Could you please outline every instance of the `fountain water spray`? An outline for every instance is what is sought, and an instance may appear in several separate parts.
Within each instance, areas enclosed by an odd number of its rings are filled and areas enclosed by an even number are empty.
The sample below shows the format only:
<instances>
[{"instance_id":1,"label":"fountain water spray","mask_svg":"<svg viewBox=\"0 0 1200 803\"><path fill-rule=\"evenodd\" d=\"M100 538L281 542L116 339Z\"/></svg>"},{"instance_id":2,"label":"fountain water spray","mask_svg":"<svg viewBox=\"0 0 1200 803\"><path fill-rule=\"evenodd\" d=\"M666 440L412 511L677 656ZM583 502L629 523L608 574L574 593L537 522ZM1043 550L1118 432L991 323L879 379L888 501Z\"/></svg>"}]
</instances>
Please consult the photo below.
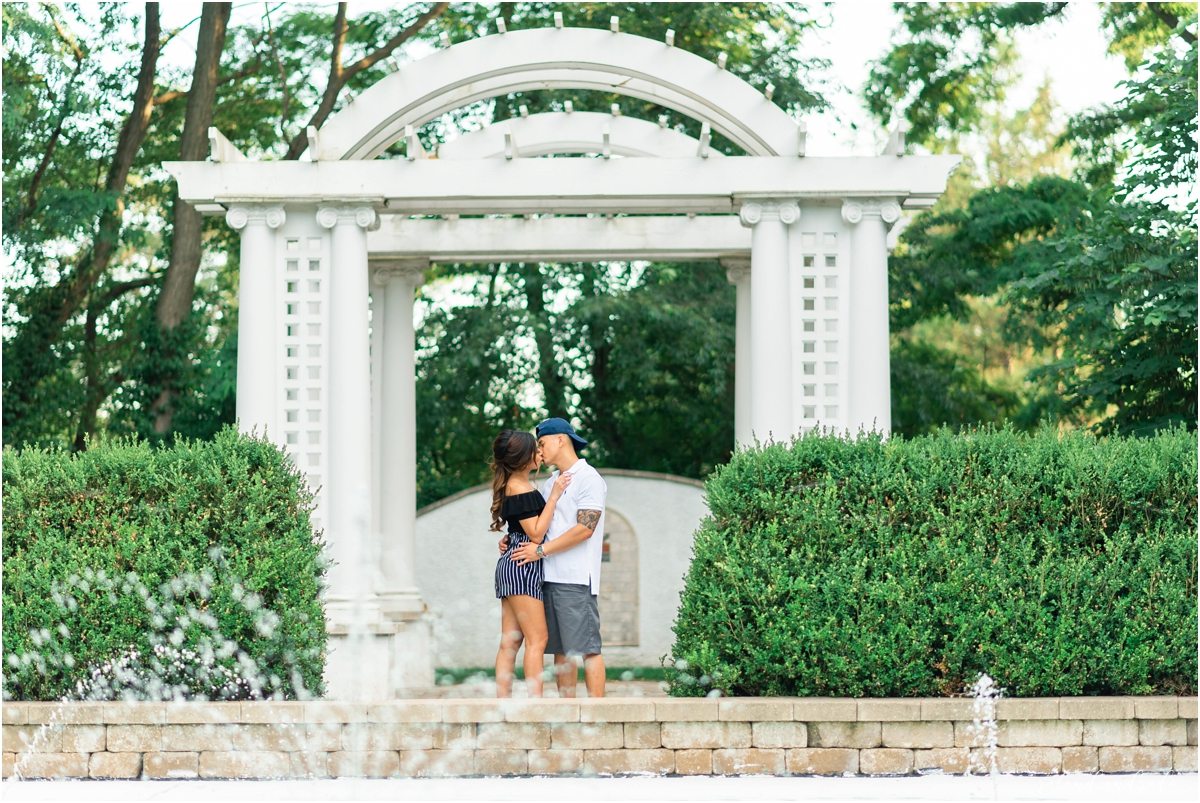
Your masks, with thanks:
<instances>
[{"instance_id":1,"label":"fountain water spray","mask_svg":"<svg viewBox=\"0 0 1200 803\"><path fill-rule=\"evenodd\" d=\"M152 614L146 638L149 650L133 646L99 663L88 666L29 742L24 744L13 767L13 780L22 780L25 761L38 752L54 729L63 724L63 715L68 703L112 701L206 701L312 699L297 662L296 648L280 640L279 615L265 606L260 595L246 589L238 579L231 576L219 549L209 550L214 566L166 580L154 593L133 571L121 577L89 568L53 585L50 596L64 616L78 608L80 594L104 594L115 607L120 597L133 597ZM71 631L62 621L52 628L44 627L29 635L35 650L5 655L4 699L25 698L31 691L35 700L37 678L75 667L77 661L70 651ZM232 586L233 601L251 621L258 639L276 643L283 675L264 666L235 641L224 634L216 617L209 610L215 578L221 573Z\"/></svg>"},{"instance_id":2,"label":"fountain water spray","mask_svg":"<svg viewBox=\"0 0 1200 803\"><path fill-rule=\"evenodd\" d=\"M980 769L993 777L998 774L997 757L998 739L997 704L1004 692L987 673L980 673L969 689L968 694L974 698L974 718L968 732L970 737L969 744L978 746L978 752L972 750L968 767L968 775Z\"/></svg>"}]
</instances>

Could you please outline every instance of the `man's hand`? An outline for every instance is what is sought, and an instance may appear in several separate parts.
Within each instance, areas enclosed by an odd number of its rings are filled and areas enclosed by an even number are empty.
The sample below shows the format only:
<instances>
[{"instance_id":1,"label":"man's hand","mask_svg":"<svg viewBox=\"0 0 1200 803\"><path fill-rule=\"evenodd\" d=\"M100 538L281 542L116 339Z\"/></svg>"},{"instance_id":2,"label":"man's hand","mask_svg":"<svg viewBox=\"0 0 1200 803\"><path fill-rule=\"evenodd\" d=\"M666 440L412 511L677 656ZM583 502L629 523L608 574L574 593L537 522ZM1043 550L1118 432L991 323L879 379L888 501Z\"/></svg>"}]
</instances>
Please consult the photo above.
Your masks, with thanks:
<instances>
[{"instance_id":1,"label":"man's hand","mask_svg":"<svg viewBox=\"0 0 1200 803\"><path fill-rule=\"evenodd\" d=\"M531 542L526 542L514 550L513 557L514 562L519 566L534 562L540 559L535 551L539 545Z\"/></svg>"},{"instance_id":2,"label":"man's hand","mask_svg":"<svg viewBox=\"0 0 1200 803\"><path fill-rule=\"evenodd\" d=\"M503 555L507 551L508 547L508 535L503 535L499 540L498 545L500 554Z\"/></svg>"}]
</instances>

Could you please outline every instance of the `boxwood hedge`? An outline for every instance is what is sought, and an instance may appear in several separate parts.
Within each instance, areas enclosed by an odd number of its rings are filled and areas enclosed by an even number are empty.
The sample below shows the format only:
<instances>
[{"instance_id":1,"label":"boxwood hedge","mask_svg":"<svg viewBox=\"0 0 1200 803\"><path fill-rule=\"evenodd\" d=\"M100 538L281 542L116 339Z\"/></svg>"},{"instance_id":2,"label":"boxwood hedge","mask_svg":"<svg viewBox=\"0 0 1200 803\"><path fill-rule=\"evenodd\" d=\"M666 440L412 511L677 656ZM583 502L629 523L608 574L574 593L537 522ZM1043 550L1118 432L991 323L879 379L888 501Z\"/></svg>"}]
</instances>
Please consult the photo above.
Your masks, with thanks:
<instances>
[{"instance_id":1,"label":"boxwood hedge","mask_svg":"<svg viewBox=\"0 0 1200 803\"><path fill-rule=\"evenodd\" d=\"M309 522L312 497L300 475L275 446L228 429L211 442L191 442L164 449L130 441L98 442L85 452L5 449L3 456L3 610L4 694L6 699L53 700L68 697L117 698L202 698L295 697L321 693L326 638L321 593L325 568L321 542Z\"/></svg>"},{"instance_id":2,"label":"boxwood hedge","mask_svg":"<svg viewBox=\"0 0 1200 803\"><path fill-rule=\"evenodd\" d=\"M739 452L706 483L711 514L695 536L694 553L674 631L672 693L758 695L913 696L956 694L984 671L1014 696L1197 693L1197 437L1180 429L1144 439L1104 438L1045 430L1030 435L1004 430L942 432L909 440L872 435L851 439L817 435Z\"/></svg>"}]
</instances>

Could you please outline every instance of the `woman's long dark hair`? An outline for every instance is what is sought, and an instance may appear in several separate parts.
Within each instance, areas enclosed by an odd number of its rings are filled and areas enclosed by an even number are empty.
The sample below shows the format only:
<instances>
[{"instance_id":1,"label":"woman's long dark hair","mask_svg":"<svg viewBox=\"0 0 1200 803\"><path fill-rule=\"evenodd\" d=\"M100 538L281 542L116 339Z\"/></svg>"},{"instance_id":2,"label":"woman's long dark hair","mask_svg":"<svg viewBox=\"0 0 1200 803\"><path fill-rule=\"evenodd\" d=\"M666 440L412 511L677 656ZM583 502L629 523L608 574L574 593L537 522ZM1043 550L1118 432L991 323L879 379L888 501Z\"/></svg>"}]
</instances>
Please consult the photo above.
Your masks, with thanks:
<instances>
[{"instance_id":1,"label":"woman's long dark hair","mask_svg":"<svg viewBox=\"0 0 1200 803\"><path fill-rule=\"evenodd\" d=\"M491 463L494 474L492 483L493 493L493 501L491 506L492 524L491 531L502 531L504 520L501 514L507 483L513 475L523 471L527 471L534 459L538 446L537 439L530 433L516 430L506 429L500 432L493 444L493 457Z\"/></svg>"}]
</instances>

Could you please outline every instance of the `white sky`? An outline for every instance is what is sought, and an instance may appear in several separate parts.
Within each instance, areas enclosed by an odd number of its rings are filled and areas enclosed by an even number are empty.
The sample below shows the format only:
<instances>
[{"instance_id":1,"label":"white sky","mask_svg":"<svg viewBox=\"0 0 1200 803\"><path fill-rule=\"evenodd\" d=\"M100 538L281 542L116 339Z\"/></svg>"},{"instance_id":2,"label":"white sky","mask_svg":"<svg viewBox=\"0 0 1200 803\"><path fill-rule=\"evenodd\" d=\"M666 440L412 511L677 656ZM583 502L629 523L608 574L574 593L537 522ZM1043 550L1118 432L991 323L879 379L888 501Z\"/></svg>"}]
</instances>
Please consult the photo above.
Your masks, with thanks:
<instances>
[{"instance_id":1,"label":"white sky","mask_svg":"<svg viewBox=\"0 0 1200 803\"><path fill-rule=\"evenodd\" d=\"M832 25L810 38L811 53L831 60L833 77L846 88L831 92L834 112L809 120L809 153L813 155L851 155L877 152L885 136L867 114L857 94L866 79L869 62L885 53L898 20L890 2L879 0L846 0L831 5ZM1120 97L1117 83L1128 77L1122 60L1106 54L1107 43L1100 28L1100 5L1089 2L1073 2L1063 19L1017 36L1021 79L1008 98L1008 109L1027 107L1045 76L1051 78L1054 97L1067 115ZM199 15L200 2L175 2L162 4L162 22L165 29L185 24ZM170 43L163 56L169 62L187 66L194 58L194 26ZM234 6L233 24L261 18L264 3L241 3ZM350 3L350 15L395 4L378 0ZM849 122L858 123L858 131L850 129Z\"/></svg>"}]
</instances>

